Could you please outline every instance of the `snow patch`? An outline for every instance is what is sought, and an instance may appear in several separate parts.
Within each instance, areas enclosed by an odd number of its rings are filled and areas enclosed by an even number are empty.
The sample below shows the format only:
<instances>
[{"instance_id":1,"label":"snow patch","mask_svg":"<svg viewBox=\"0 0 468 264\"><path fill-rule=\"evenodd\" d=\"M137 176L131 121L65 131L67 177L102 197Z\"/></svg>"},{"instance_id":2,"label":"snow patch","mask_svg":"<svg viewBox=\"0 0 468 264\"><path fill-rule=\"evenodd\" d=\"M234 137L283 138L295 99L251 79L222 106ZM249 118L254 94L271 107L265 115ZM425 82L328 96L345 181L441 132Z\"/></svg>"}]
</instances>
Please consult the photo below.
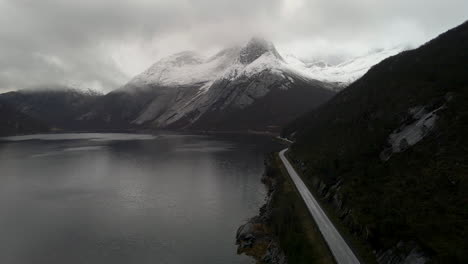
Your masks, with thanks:
<instances>
[{"instance_id":1,"label":"snow patch","mask_svg":"<svg viewBox=\"0 0 468 264\"><path fill-rule=\"evenodd\" d=\"M153 65L147 70L130 81L129 84L132 84L136 86L147 85L174 86L183 86L204 83L215 80L220 74L230 67L235 60L235 49L222 51L214 56L209 58L205 58L193 52L184 52L173 55L161 60ZM205 85L202 89L207 89Z\"/></svg>"},{"instance_id":2,"label":"snow patch","mask_svg":"<svg viewBox=\"0 0 468 264\"><path fill-rule=\"evenodd\" d=\"M245 76L250 77L259 73L266 70L270 70L273 74L281 75L282 73L281 69L283 69L283 63L277 59L278 58L271 53L269 52L264 54L250 64L246 66L240 74Z\"/></svg>"},{"instance_id":3,"label":"snow patch","mask_svg":"<svg viewBox=\"0 0 468 264\"><path fill-rule=\"evenodd\" d=\"M387 50L383 50L349 60L340 64L331 66L321 62L305 63L293 56L287 56L285 59L289 66L294 69L294 71L309 78L332 83L340 83L347 85L362 77L370 68L388 57L395 55L407 49L401 46L400 46Z\"/></svg>"}]
</instances>

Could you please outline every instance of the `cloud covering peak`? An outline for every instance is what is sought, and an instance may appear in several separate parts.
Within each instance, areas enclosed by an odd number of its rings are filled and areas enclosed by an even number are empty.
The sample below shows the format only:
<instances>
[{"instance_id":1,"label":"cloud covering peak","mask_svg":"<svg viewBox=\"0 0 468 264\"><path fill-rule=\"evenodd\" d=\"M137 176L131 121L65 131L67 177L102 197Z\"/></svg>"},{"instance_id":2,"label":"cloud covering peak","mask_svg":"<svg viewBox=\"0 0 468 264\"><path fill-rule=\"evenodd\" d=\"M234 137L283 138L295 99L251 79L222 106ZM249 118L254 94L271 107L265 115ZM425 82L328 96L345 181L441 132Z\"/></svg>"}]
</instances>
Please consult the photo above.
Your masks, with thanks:
<instances>
[{"instance_id":1,"label":"cloud covering peak","mask_svg":"<svg viewBox=\"0 0 468 264\"><path fill-rule=\"evenodd\" d=\"M280 53L292 53L304 59L317 59L338 60L363 54L374 48L390 47L401 44L419 45L442 32L463 22L466 18L467 2L462 0L439 1L435 0L394 1L350 0L194 0L83 0L79 1L59 0L0 0L0 92L51 83L79 86L107 91L117 88L162 57L185 50L196 50L202 53L213 54L221 48L243 43L254 35L261 35L275 43Z\"/></svg>"}]
</instances>

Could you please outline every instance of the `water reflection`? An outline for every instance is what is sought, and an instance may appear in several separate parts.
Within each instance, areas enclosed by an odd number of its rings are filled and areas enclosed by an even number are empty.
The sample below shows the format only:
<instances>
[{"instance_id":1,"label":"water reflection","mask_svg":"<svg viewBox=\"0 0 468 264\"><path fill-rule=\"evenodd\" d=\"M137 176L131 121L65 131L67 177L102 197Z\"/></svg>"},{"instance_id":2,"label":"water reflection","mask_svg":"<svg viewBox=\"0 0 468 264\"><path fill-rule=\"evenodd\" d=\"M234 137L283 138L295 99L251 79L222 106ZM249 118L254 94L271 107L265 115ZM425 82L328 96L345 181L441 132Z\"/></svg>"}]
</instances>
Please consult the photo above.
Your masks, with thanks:
<instances>
[{"instance_id":1,"label":"water reflection","mask_svg":"<svg viewBox=\"0 0 468 264\"><path fill-rule=\"evenodd\" d=\"M0 263L219 263L250 263L249 259L235 255L234 235L239 224L255 213L263 202L264 189L259 180L263 171L263 153L278 148L271 140L261 137L221 137L170 135L84 134L31 136L0 143L0 230Z\"/></svg>"}]
</instances>

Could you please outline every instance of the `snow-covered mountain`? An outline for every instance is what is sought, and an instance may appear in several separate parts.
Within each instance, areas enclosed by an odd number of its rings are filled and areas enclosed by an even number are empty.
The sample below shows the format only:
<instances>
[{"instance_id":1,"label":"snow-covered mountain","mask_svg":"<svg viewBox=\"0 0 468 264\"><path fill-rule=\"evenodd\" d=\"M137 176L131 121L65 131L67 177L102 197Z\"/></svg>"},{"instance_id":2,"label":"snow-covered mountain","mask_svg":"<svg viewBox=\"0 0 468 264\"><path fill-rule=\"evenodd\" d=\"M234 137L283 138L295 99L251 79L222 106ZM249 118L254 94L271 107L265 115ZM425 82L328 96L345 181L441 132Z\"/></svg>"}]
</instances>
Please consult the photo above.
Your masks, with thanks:
<instances>
[{"instance_id":1,"label":"snow-covered mountain","mask_svg":"<svg viewBox=\"0 0 468 264\"><path fill-rule=\"evenodd\" d=\"M280 127L290 122L300 115L311 110L331 98L343 83L348 83L359 77L376 62L396 53L399 49L377 52L333 67L322 63L305 63L291 57L281 55L272 43L259 38L254 38L244 46L227 48L210 57L205 57L193 52L182 52L160 60L119 89L105 95L71 89L48 87L38 92L25 91L3 94L0 98L10 105L16 106L16 110L44 122L51 127L59 129L121 129L138 127L151 128L238 131L254 130L263 131L279 131Z\"/></svg>"},{"instance_id":2,"label":"snow-covered mountain","mask_svg":"<svg viewBox=\"0 0 468 264\"><path fill-rule=\"evenodd\" d=\"M225 49L210 57L206 58L192 51L181 52L162 59L154 64L145 71L132 79L123 89L132 89L132 87L156 86L182 86L204 84L202 90L208 89L215 80L225 78L233 79L241 75L251 76L265 69L278 69L287 65L272 43L266 41L258 38L254 38L244 47L233 47Z\"/></svg>"},{"instance_id":3,"label":"snow-covered mountain","mask_svg":"<svg viewBox=\"0 0 468 264\"><path fill-rule=\"evenodd\" d=\"M389 49L383 49L368 53L368 54L351 59L336 65L329 65L323 62L304 62L293 56L286 56L285 59L288 63L291 66L298 72L310 78L326 82L335 83L339 84L339 87L342 88L350 84L361 77L372 67L388 57L393 56L409 48L402 46L397 46Z\"/></svg>"},{"instance_id":4,"label":"snow-covered mountain","mask_svg":"<svg viewBox=\"0 0 468 264\"><path fill-rule=\"evenodd\" d=\"M206 130L229 130L248 129L273 130L288 122L298 115L315 107L332 96L336 87L332 84L317 81L301 72L284 60L272 43L258 38L254 38L243 47L233 47L223 50L211 57L205 58L193 52L182 52L163 59L153 65L143 73L135 77L126 85L114 93L125 93L132 98L142 93L146 94L145 98L153 97L149 101L142 103L141 109L131 122L138 125L147 125L160 128L194 128ZM256 109L261 104L263 109Z\"/></svg>"}]
</instances>

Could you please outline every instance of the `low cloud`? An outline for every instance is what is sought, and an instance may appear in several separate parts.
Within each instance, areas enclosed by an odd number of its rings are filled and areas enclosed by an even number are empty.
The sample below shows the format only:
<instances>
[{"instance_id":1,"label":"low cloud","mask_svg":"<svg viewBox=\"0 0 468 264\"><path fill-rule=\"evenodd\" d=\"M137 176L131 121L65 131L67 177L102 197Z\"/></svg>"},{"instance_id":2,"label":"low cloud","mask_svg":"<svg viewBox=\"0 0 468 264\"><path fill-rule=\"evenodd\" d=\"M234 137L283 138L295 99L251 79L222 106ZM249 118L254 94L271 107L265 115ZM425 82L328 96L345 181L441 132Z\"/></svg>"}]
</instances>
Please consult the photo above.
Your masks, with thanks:
<instances>
[{"instance_id":1,"label":"low cloud","mask_svg":"<svg viewBox=\"0 0 468 264\"><path fill-rule=\"evenodd\" d=\"M463 0L438 1L434 0L394 1L356 0L193 0L82 0L78 1L64 0L0 0L0 92L55 83L87 87L108 91L117 88L161 57L183 50L196 50L208 54L220 48L246 41L250 36L260 34L276 43L280 51L311 60L316 58L337 60L366 53L373 49L389 47L402 44L416 46L467 20L468 2Z\"/></svg>"}]
</instances>

